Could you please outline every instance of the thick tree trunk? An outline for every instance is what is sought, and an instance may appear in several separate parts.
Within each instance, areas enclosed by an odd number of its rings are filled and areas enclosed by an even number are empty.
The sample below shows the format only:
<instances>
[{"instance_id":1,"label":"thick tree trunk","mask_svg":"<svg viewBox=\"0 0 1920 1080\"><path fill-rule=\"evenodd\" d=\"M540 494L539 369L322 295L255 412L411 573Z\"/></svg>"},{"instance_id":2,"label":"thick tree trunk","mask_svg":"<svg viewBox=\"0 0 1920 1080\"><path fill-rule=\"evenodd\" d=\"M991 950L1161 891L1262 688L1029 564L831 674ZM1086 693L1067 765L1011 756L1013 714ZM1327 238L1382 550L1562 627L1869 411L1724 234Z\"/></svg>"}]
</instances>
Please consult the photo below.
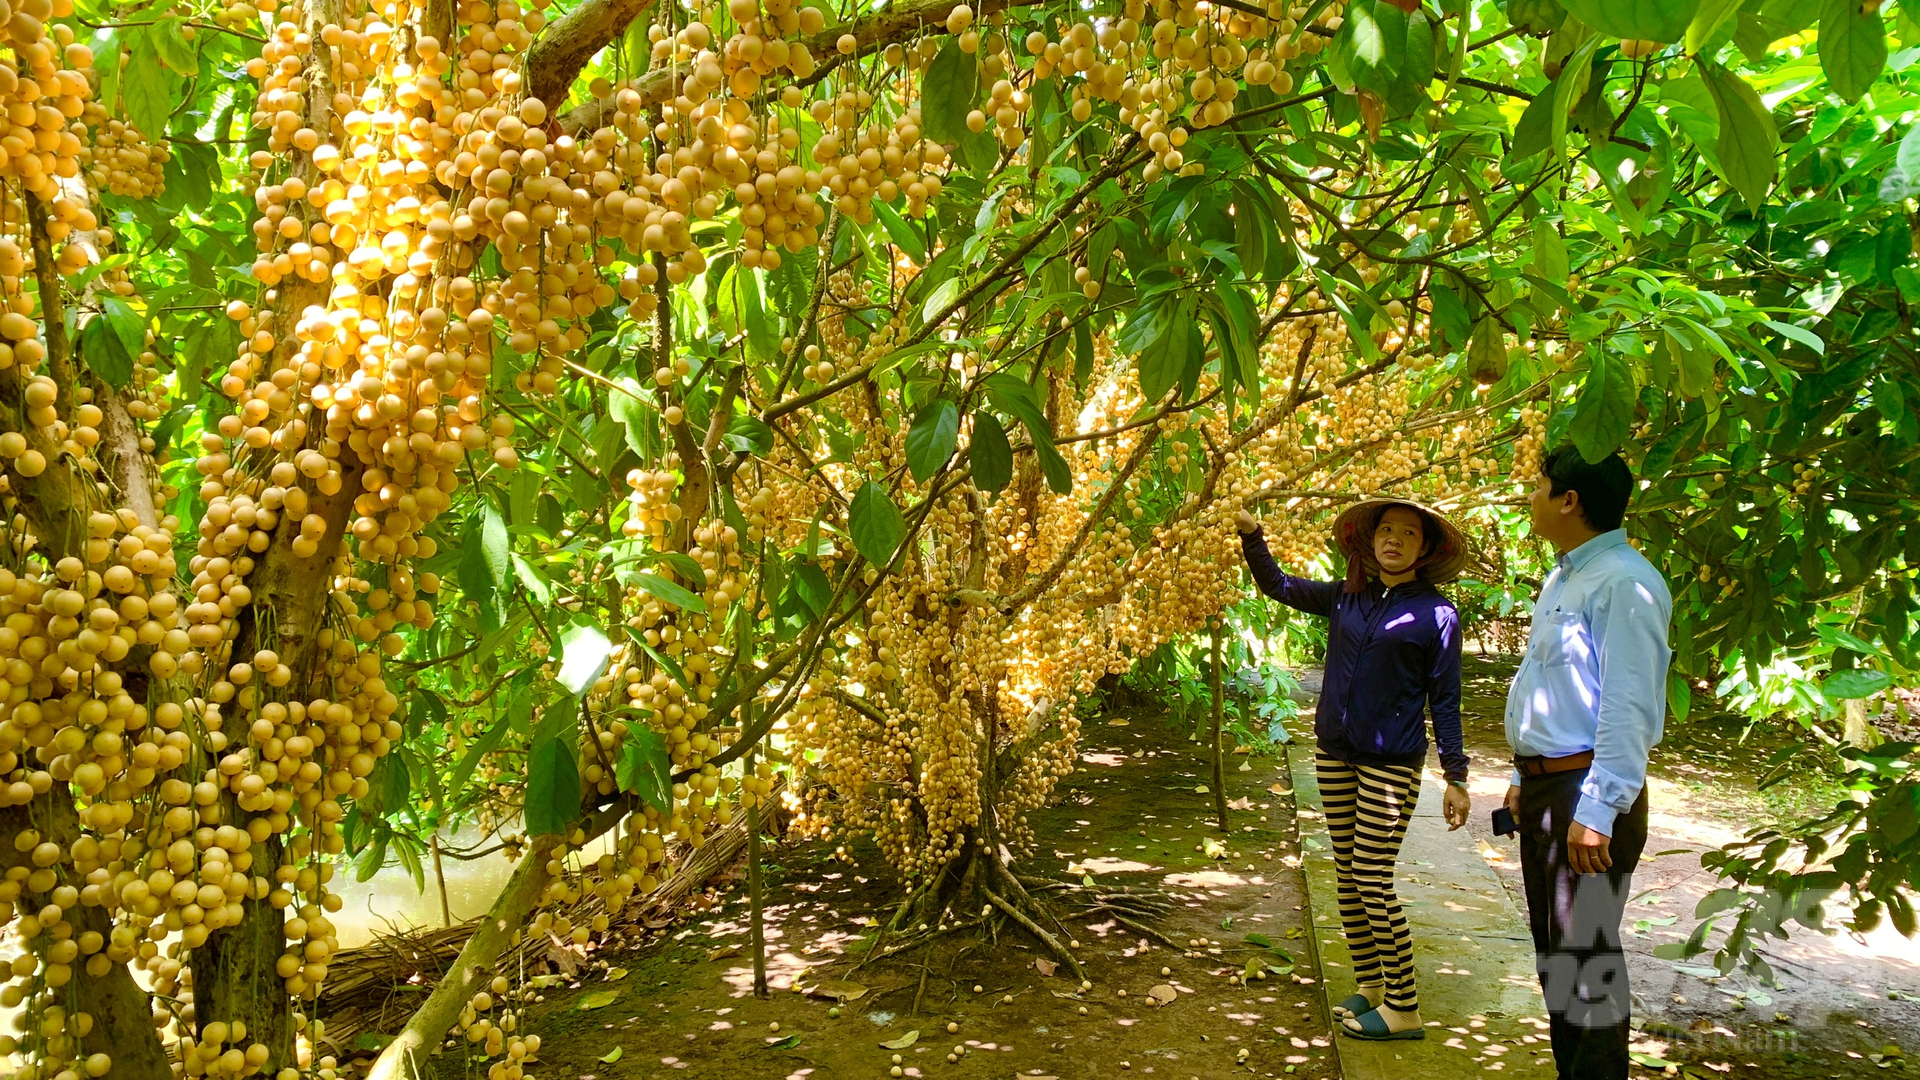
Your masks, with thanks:
<instances>
[{"instance_id":1,"label":"thick tree trunk","mask_svg":"<svg viewBox=\"0 0 1920 1080\"><path fill-rule=\"evenodd\" d=\"M1859 698L1846 700L1844 709L1843 741L1845 745L1864 750L1871 749L1882 741L1878 729L1871 723L1868 699Z\"/></svg>"},{"instance_id":2,"label":"thick tree trunk","mask_svg":"<svg viewBox=\"0 0 1920 1080\"><path fill-rule=\"evenodd\" d=\"M290 697L315 689L325 694L324 659L316 645L331 597L330 572L345 537L362 466L356 455L344 452L339 459L342 484L332 497L315 491L309 511L326 519L329 543L308 560L297 557L291 547L301 528L292 514L284 516L249 581L255 599L241 611L225 655L209 656L210 663L221 664L272 647L296 674ZM240 923L213 931L194 957L196 1022L202 1030L211 1022L239 1019L247 1023L249 1039L269 1049L268 1076L294 1064L291 1004L275 965L286 947L285 912L262 895L248 895ZM286 363L301 344L293 328L309 306L325 304L329 284L290 277L275 287L273 305L276 327L275 363ZM334 108L334 79L327 51L320 50L308 67L307 123L327 131ZM342 22L341 0L307 0L303 29L317 42L328 25ZM270 884L283 856L283 840L277 835L252 848L256 894L263 879ZM222 792L223 820L243 830L252 816L240 810L232 792ZM311 186L323 178L303 154L294 168Z\"/></svg>"}]
</instances>

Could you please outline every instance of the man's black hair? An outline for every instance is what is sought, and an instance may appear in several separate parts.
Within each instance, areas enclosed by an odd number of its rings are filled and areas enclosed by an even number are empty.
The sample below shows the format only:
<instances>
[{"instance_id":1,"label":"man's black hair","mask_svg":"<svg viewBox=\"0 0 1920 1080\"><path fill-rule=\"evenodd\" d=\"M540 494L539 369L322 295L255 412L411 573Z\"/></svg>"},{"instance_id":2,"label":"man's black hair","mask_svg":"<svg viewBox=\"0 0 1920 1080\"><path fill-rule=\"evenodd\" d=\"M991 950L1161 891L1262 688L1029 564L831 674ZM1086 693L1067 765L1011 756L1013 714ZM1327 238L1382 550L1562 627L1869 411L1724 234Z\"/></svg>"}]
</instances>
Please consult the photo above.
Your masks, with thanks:
<instances>
[{"instance_id":1,"label":"man's black hair","mask_svg":"<svg viewBox=\"0 0 1920 1080\"><path fill-rule=\"evenodd\" d=\"M1572 444L1564 444L1546 456L1542 470L1550 482L1551 495L1558 497L1569 491L1578 492L1580 511L1589 528L1602 533L1620 528L1633 487L1633 478L1630 468L1618 452L1611 453L1597 463L1589 463Z\"/></svg>"}]
</instances>

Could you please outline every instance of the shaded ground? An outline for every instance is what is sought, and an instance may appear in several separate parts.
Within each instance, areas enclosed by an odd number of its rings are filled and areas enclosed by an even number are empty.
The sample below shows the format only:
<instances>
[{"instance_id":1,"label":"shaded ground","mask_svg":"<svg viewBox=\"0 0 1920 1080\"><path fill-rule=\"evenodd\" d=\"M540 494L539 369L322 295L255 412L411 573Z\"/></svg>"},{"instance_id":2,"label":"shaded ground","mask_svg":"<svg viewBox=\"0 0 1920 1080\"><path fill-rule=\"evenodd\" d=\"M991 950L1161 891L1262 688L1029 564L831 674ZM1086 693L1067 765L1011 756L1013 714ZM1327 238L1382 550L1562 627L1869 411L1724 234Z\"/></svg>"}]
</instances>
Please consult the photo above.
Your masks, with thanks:
<instances>
[{"instance_id":1,"label":"shaded ground","mask_svg":"<svg viewBox=\"0 0 1920 1080\"><path fill-rule=\"evenodd\" d=\"M745 889L739 882L683 929L637 951L599 954L614 972L588 971L570 985L548 987L526 1026L544 1042L529 1072L546 1080L671 1076L741 1080L887 1076L897 1052L902 1076L967 1077L1102 1077L1339 1076L1303 927L1303 892L1284 757L1230 758L1227 792L1234 805L1230 835L1214 829L1199 749L1152 712L1089 720L1081 770L1063 784L1055 806L1029 816L1040 848L1014 866L1023 875L1162 889L1175 904L1154 926L1180 943L1206 938L1210 944L1179 952L1150 942L1108 917L1070 918L1072 900L1059 901L1093 985L1085 994L1063 971L1049 978L1036 967L1046 953L1018 930L992 939L955 934L855 969L903 890L874 848L809 842L774 849L767 876L770 999L750 995ZM840 1006L794 991L795 983L842 980L866 989ZM1257 955L1284 969L1288 953L1298 966L1240 986L1230 982ZM449 1053L438 1059L441 1076L465 1076L470 1068ZM1150 990L1172 986L1176 1000L1150 1007ZM878 1045L913 1031L918 1041L895 1051ZM1270 950L1243 940L1251 932L1274 944Z\"/></svg>"},{"instance_id":2,"label":"shaded ground","mask_svg":"<svg viewBox=\"0 0 1920 1080\"><path fill-rule=\"evenodd\" d=\"M1785 733L1764 727L1747 732L1745 720L1722 717L1672 726L1650 760L1651 830L1646 857L1636 875L1625 937L1641 1035L1634 1046L1649 1057L1679 1063L1696 1076L1849 1077L1920 1071L1903 1056L1920 1052L1920 945L1885 927L1864 939L1799 930L1790 940L1761 946L1778 975L1779 986L1761 986L1747 976L1704 979L1709 958L1677 963L1652 956L1655 944L1684 940L1695 926L1694 907L1719 882L1699 865L1699 853L1732 841L1761 823L1828 808L1841 793L1830 779L1808 771L1764 793L1754 790L1769 756L1785 742ZM1525 904L1514 841L1492 837L1488 817L1504 795L1510 770L1503 723L1505 692L1515 665L1511 658L1466 657L1464 707L1468 748L1474 759L1472 825L1481 852L1524 912Z\"/></svg>"}]
</instances>

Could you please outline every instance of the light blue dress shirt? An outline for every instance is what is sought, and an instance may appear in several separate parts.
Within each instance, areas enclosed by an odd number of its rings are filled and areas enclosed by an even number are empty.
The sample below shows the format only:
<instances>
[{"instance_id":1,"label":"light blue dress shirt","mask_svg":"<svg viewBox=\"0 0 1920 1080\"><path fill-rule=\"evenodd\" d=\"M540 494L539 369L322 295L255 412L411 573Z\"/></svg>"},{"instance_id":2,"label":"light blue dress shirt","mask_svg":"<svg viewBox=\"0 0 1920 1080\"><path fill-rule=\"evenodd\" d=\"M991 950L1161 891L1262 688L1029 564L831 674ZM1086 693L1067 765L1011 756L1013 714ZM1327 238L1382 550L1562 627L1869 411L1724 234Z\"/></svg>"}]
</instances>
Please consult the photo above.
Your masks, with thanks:
<instances>
[{"instance_id":1,"label":"light blue dress shirt","mask_svg":"<svg viewBox=\"0 0 1920 1080\"><path fill-rule=\"evenodd\" d=\"M1562 556L1543 584L1534 611L1527 651L1510 689L1505 716L1507 738L1516 755L1559 757L1594 750L1594 761L1582 784L1574 820L1610 837L1616 816L1630 809L1644 787L1648 754L1664 733L1666 675L1672 655L1667 642L1672 596L1654 565L1628 544L1624 529L1597 536ZM1511 783L1519 785L1523 777L1516 769Z\"/></svg>"}]
</instances>

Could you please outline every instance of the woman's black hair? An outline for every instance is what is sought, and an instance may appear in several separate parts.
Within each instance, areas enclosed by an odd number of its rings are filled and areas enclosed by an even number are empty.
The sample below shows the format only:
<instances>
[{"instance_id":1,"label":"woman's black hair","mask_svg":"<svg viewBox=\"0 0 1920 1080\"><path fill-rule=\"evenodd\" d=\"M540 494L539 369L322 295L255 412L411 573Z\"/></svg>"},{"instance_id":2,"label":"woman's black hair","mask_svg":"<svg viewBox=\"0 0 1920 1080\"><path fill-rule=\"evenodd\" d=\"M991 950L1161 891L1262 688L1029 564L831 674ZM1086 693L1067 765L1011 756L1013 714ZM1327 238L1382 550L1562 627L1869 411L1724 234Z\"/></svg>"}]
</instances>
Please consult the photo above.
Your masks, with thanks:
<instances>
[{"instance_id":1,"label":"woman's black hair","mask_svg":"<svg viewBox=\"0 0 1920 1080\"><path fill-rule=\"evenodd\" d=\"M1571 491L1578 492L1581 512L1587 526L1601 534L1620 528L1633 487L1633 478L1630 468L1618 452L1611 453L1597 463L1588 462L1572 444L1563 444L1548 455L1543 463L1542 472L1550 482L1550 494L1556 497Z\"/></svg>"}]
</instances>

